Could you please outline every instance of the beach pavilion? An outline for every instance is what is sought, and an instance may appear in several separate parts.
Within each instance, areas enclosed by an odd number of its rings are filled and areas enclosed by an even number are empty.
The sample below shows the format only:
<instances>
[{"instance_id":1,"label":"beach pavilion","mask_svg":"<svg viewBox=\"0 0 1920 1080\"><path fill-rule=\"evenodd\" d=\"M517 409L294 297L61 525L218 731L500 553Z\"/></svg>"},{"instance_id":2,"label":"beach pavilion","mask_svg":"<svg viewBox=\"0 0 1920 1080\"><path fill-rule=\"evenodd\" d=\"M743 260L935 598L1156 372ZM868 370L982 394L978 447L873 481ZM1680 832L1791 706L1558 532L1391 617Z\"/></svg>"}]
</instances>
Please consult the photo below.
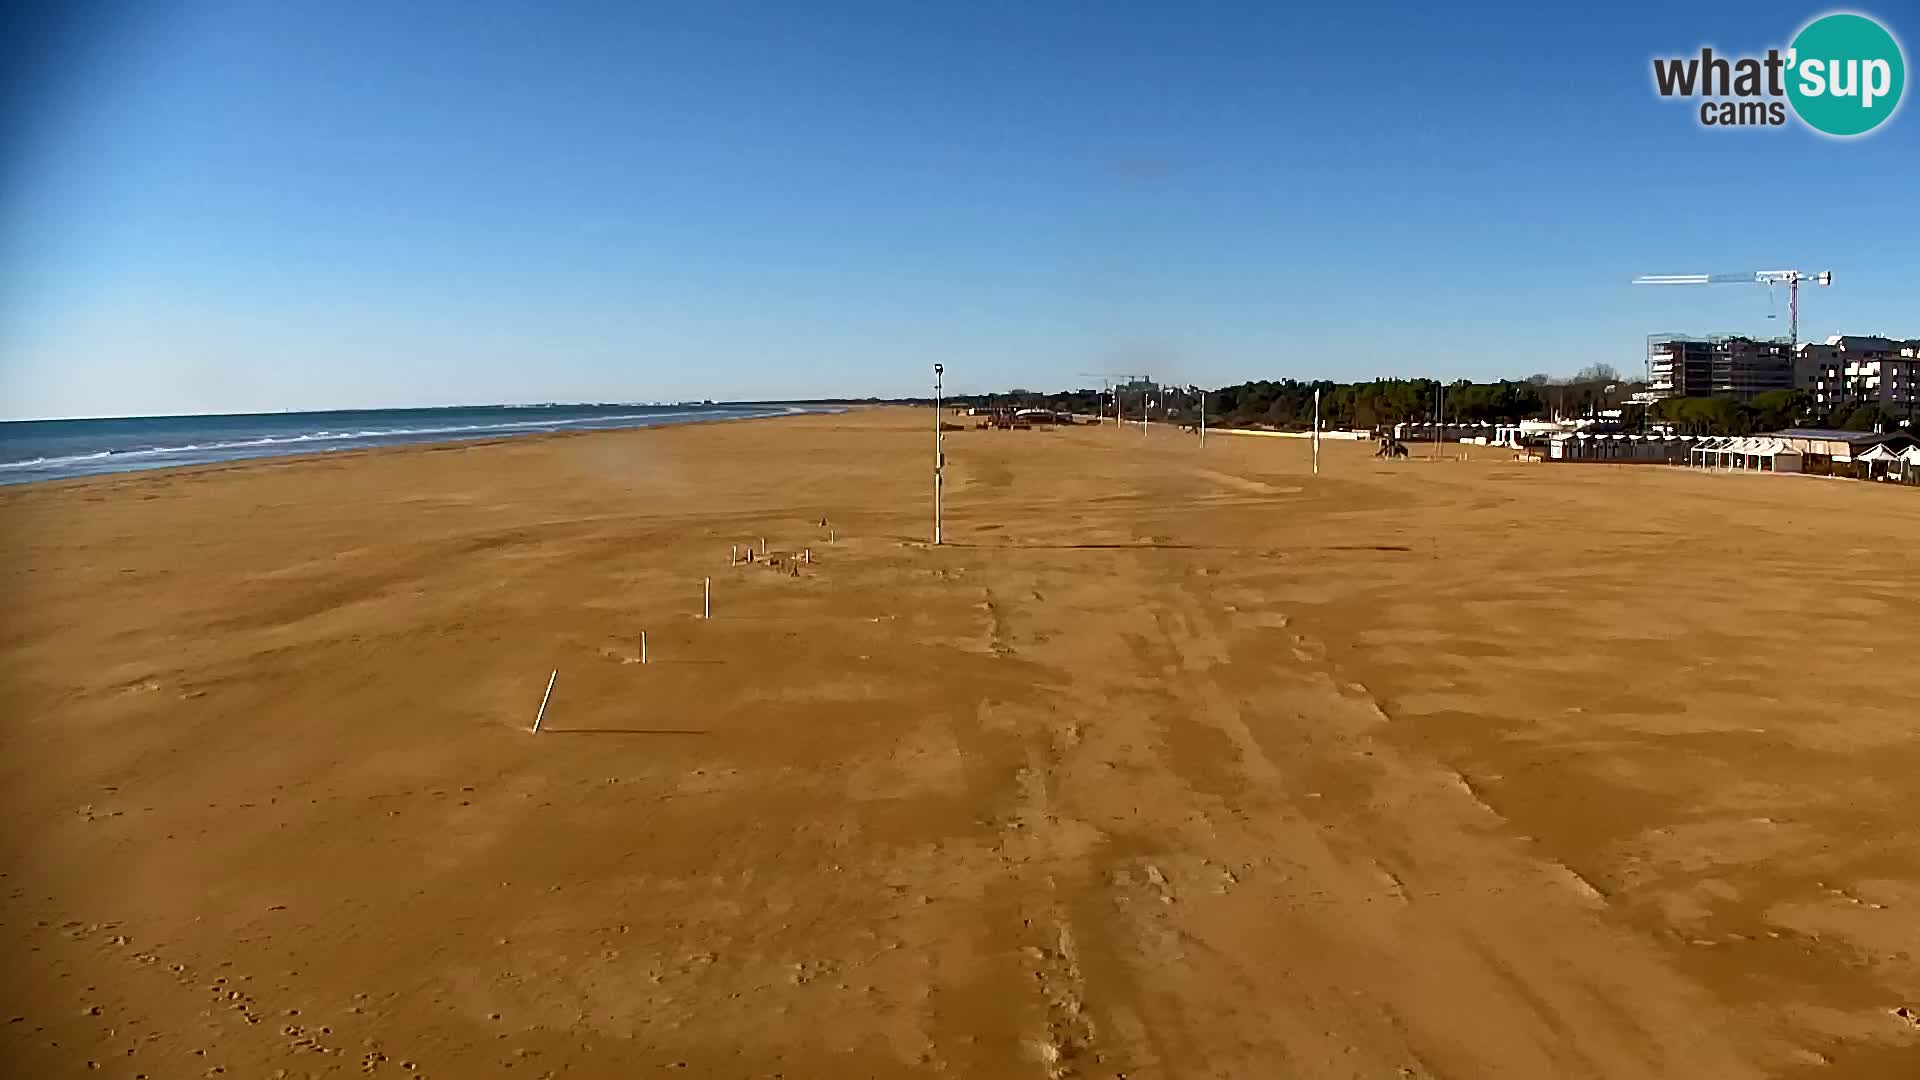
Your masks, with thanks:
<instances>
[{"instance_id":1,"label":"beach pavilion","mask_svg":"<svg viewBox=\"0 0 1920 1080\"><path fill-rule=\"evenodd\" d=\"M1567 461L1604 461L1640 463L1684 464L1687 459L1687 449L1693 440L1692 436L1578 432L1554 435L1549 444L1549 459Z\"/></svg>"},{"instance_id":2,"label":"beach pavilion","mask_svg":"<svg viewBox=\"0 0 1920 1080\"><path fill-rule=\"evenodd\" d=\"M1898 451L1891 450L1885 442L1872 446L1854 460L1867 466L1869 479L1883 479L1899 482L1916 482L1911 474L1920 466L1920 445L1910 446Z\"/></svg>"},{"instance_id":3,"label":"beach pavilion","mask_svg":"<svg viewBox=\"0 0 1920 1080\"><path fill-rule=\"evenodd\" d=\"M1802 472L1802 453L1784 439L1770 436L1725 436L1705 439L1693 447L1689 454L1689 463L1702 467L1769 472Z\"/></svg>"}]
</instances>

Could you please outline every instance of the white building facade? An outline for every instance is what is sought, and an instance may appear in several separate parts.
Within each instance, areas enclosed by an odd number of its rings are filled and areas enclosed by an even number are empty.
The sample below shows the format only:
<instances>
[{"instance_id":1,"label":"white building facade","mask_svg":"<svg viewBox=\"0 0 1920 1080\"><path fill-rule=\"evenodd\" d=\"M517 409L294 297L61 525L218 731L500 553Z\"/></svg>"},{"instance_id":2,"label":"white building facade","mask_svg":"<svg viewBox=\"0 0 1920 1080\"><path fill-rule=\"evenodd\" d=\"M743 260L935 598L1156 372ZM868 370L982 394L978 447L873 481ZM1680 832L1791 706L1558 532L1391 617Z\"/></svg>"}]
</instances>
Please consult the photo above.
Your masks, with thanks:
<instances>
[{"instance_id":1,"label":"white building facade","mask_svg":"<svg viewBox=\"0 0 1920 1080\"><path fill-rule=\"evenodd\" d=\"M1836 335L1823 344L1810 343L1802 347L1799 367L1814 372L1813 392L1816 403L1829 409L1847 405L1876 405L1896 414L1912 410L1920 401L1920 340L1900 340L1874 336Z\"/></svg>"}]
</instances>

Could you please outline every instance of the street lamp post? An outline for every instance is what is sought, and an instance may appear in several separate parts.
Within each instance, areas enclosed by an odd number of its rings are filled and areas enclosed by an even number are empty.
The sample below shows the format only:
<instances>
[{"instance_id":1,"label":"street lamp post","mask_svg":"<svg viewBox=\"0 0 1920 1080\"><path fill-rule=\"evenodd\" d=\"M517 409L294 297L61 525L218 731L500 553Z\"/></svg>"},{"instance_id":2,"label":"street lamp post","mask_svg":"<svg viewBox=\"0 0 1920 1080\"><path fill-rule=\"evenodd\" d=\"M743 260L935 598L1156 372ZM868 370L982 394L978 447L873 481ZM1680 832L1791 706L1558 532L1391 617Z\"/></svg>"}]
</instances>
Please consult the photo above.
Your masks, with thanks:
<instances>
[{"instance_id":1,"label":"street lamp post","mask_svg":"<svg viewBox=\"0 0 1920 1080\"><path fill-rule=\"evenodd\" d=\"M937 546L942 543L941 510L944 457L943 449L942 398L943 365L936 363L933 368L936 379L936 399L935 416L936 438L936 458L934 474L934 522L933 543Z\"/></svg>"}]
</instances>

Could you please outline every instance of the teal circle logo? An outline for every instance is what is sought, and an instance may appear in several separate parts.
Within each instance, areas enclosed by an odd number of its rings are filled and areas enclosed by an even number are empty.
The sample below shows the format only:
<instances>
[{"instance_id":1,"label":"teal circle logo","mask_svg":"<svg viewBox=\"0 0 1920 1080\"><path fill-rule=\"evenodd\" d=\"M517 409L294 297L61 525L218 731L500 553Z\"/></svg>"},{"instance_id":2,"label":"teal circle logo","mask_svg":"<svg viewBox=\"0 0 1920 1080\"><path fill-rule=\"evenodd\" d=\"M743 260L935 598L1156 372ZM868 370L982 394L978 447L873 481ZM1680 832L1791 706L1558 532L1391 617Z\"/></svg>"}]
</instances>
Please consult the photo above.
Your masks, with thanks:
<instances>
[{"instance_id":1,"label":"teal circle logo","mask_svg":"<svg viewBox=\"0 0 1920 1080\"><path fill-rule=\"evenodd\" d=\"M1867 133L1888 120L1897 109L1905 87L1904 53L1891 33L1874 20L1854 13L1835 13L1818 18L1801 30L1790 46L1787 94L1797 115L1813 129L1832 136L1849 137Z\"/></svg>"}]
</instances>

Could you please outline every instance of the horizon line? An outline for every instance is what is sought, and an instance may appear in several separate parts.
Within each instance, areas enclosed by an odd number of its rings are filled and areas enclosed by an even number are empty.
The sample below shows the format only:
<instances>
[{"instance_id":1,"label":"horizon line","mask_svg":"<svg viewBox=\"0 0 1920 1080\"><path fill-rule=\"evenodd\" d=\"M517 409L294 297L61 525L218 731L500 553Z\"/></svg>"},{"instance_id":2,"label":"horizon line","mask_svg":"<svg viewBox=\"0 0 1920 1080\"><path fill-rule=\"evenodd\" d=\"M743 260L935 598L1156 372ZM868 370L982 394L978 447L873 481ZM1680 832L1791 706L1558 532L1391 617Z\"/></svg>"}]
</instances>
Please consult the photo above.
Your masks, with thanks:
<instances>
[{"instance_id":1,"label":"horizon line","mask_svg":"<svg viewBox=\"0 0 1920 1080\"><path fill-rule=\"evenodd\" d=\"M140 414L72 415L0 418L0 425L97 421L268 417L291 415L331 415L372 412L443 411L466 409L619 408L665 408L837 404L932 403L933 394L896 396L848 395L719 400L705 399L670 402L612 401L474 402L433 405L362 406L268 410L214 411ZM1478 385L1531 382L1531 376L1505 377L1489 380L1460 379L1450 380L1434 376L1374 376L1363 379L1252 378L1201 390L1205 393L1216 393L1227 387L1289 381L1304 384L1360 385L1384 381L1423 381L1456 385L1462 382ZM1035 390L1023 387L982 391L954 391L944 396L951 399L1025 393L1049 396L1072 393L1102 393L1098 386L1082 386L1052 390ZM1574 376L1549 376L1557 385L1573 385ZM1632 375L1615 370L1620 382L1637 382Z\"/></svg>"}]
</instances>

